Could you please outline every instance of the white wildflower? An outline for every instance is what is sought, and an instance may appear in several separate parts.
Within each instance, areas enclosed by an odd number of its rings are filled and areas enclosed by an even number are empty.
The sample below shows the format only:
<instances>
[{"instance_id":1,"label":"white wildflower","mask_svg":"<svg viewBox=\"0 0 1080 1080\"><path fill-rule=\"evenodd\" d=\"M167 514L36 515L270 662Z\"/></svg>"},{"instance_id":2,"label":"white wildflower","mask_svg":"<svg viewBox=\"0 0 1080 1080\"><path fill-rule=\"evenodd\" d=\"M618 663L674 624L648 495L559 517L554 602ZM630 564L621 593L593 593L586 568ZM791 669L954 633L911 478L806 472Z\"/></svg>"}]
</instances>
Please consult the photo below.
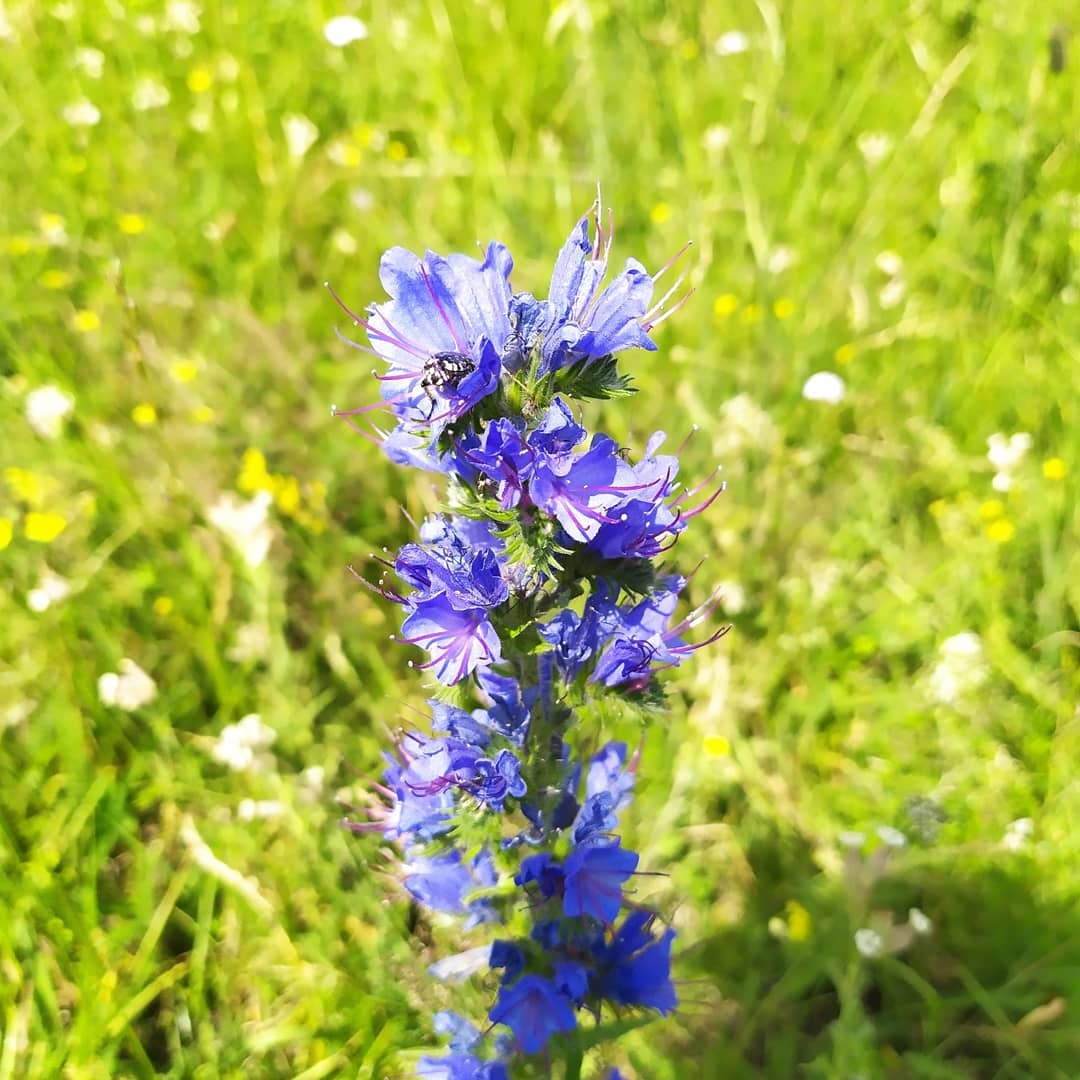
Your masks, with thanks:
<instances>
[{"instance_id":1,"label":"white wildflower","mask_svg":"<svg viewBox=\"0 0 1080 1080\"><path fill-rule=\"evenodd\" d=\"M330 45L337 47L343 47L368 37L368 28L360 19L350 15L340 15L331 19L325 24L323 32L325 38Z\"/></svg>"},{"instance_id":2,"label":"white wildflower","mask_svg":"<svg viewBox=\"0 0 1080 1080\"><path fill-rule=\"evenodd\" d=\"M808 400L830 404L837 404L843 400L846 390L844 381L838 374L828 371L820 371L811 375L804 384L802 392L803 397Z\"/></svg>"},{"instance_id":3,"label":"white wildflower","mask_svg":"<svg viewBox=\"0 0 1080 1080\"><path fill-rule=\"evenodd\" d=\"M926 914L919 909L914 907L909 910L908 917L908 922L915 934L922 936L927 936L933 931L933 922Z\"/></svg>"},{"instance_id":4,"label":"white wildflower","mask_svg":"<svg viewBox=\"0 0 1080 1080\"><path fill-rule=\"evenodd\" d=\"M74 399L54 385L47 385L35 389L27 395L24 405L24 414L34 432L44 438L54 439L61 433L64 421L74 408Z\"/></svg>"},{"instance_id":5,"label":"white wildflower","mask_svg":"<svg viewBox=\"0 0 1080 1080\"><path fill-rule=\"evenodd\" d=\"M258 491L247 503L230 493L223 494L207 512L208 520L224 534L251 567L257 567L264 562L270 547L272 535L268 519L272 496L267 491Z\"/></svg>"},{"instance_id":6,"label":"white wildflower","mask_svg":"<svg viewBox=\"0 0 1080 1080\"><path fill-rule=\"evenodd\" d=\"M305 768L299 775L299 784L305 796L314 797L320 795L324 788L325 782L325 768L319 764Z\"/></svg>"},{"instance_id":7,"label":"white wildflower","mask_svg":"<svg viewBox=\"0 0 1080 1080\"><path fill-rule=\"evenodd\" d=\"M0 2L0 40L11 41L17 40L17 34L15 28L9 19L4 9L2 2Z\"/></svg>"},{"instance_id":8,"label":"white wildflower","mask_svg":"<svg viewBox=\"0 0 1080 1080\"><path fill-rule=\"evenodd\" d=\"M904 833L890 826L879 826L876 831L878 836L882 843L891 848L898 849L906 847L908 841Z\"/></svg>"},{"instance_id":9,"label":"white wildflower","mask_svg":"<svg viewBox=\"0 0 1080 1080\"><path fill-rule=\"evenodd\" d=\"M1017 851L1024 847L1034 832L1034 821L1029 817L1023 817L1012 822L1007 826L1002 842L1003 847L1010 851Z\"/></svg>"},{"instance_id":10,"label":"white wildflower","mask_svg":"<svg viewBox=\"0 0 1080 1080\"><path fill-rule=\"evenodd\" d=\"M65 106L61 113L65 122L73 127L92 127L98 124L101 118L100 110L89 100L84 98Z\"/></svg>"},{"instance_id":11,"label":"white wildflower","mask_svg":"<svg viewBox=\"0 0 1080 1080\"><path fill-rule=\"evenodd\" d=\"M775 275L780 274L795 265L797 257L793 249L785 245L778 245L769 253L766 265L769 272Z\"/></svg>"},{"instance_id":12,"label":"white wildflower","mask_svg":"<svg viewBox=\"0 0 1080 1080\"><path fill-rule=\"evenodd\" d=\"M99 698L103 704L120 708L126 711L133 711L153 701L157 694L157 688L153 679L131 659L125 658L120 661L120 673L108 672L98 678L98 690Z\"/></svg>"},{"instance_id":13,"label":"white wildflower","mask_svg":"<svg viewBox=\"0 0 1080 1080\"><path fill-rule=\"evenodd\" d=\"M893 139L889 134L881 132L863 132L856 138L856 146L868 165L875 166L885 159L891 151L893 146Z\"/></svg>"},{"instance_id":14,"label":"white wildflower","mask_svg":"<svg viewBox=\"0 0 1080 1080\"><path fill-rule=\"evenodd\" d=\"M247 798L241 800L237 808L237 820L248 822L255 820L264 820L278 817L284 814L286 808L284 803L278 800L255 800Z\"/></svg>"},{"instance_id":15,"label":"white wildflower","mask_svg":"<svg viewBox=\"0 0 1080 1080\"><path fill-rule=\"evenodd\" d=\"M939 648L939 660L931 670L927 679L927 688L931 698L941 704L954 704L985 682L988 672L981 641L977 634L964 632L946 639Z\"/></svg>"},{"instance_id":16,"label":"white wildflower","mask_svg":"<svg viewBox=\"0 0 1080 1080\"><path fill-rule=\"evenodd\" d=\"M132 96L132 104L136 111L142 112L165 107L170 103L170 93L164 85L147 76L137 80Z\"/></svg>"},{"instance_id":17,"label":"white wildflower","mask_svg":"<svg viewBox=\"0 0 1080 1080\"><path fill-rule=\"evenodd\" d=\"M27 605L32 611L40 613L45 611L51 606L64 600L70 594L70 585L65 579L46 568L39 579L37 586L28 593L26 599Z\"/></svg>"},{"instance_id":18,"label":"white wildflower","mask_svg":"<svg viewBox=\"0 0 1080 1080\"><path fill-rule=\"evenodd\" d=\"M233 643L226 653L227 658L236 663L247 663L263 659L268 655L271 645L269 631L264 623L248 623L241 625L238 629Z\"/></svg>"},{"instance_id":19,"label":"white wildflower","mask_svg":"<svg viewBox=\"0 0 1080 1080\"><path fill-rule=\"evenodd\" d=\"M903 302L906 295L906 285L902 278L893 278L880 289L878 295L879 304L883 309L888 310L896 307Z\"/></svg>"},{"instance_id":20,"label":"white wildflower","mask_svg":"<svg viewBox=\"0 0 1080 1080\"><path fill-rule=\"evenodd\" d=\"M875 259L875 265L885 276L896 277L902 273L904 265L903 257L895 251L886 249L878 253Z\"/></svg>"},{"instance_id":21,"label":"white wildflower","mask_svg":"<svg viewBox=\"0 0 1080 1080\"><path fill-rule=\"evenodd\" d=\"M105 57L104 53L94 47L77 47L73 56L73 66L93 79L100 79L103 73Z\"/></svg>"},{"instance_id":22,"label":"white wildflower","mask_svg":"<svg viewBox=\"0 0 1080 1080\"><path fill-rule=\"evenodd\" d=\"M1001 433L995 433L987 438L988 451L987 456L989 462L996 469L1003 472L1011 472L1017 468L1032 446L1032 436L1024 431L1007 436Z\"/></svg>"},{"instance_id":23,"label":"white wildflower","mask_svg":"<svg viewBox=\"0 0 1080 1080\"><path fill-rule=\"evenodd\" d=\"M731 30L722 34L715 44L714 49L717 55L722 56L736 55L746 52L750 47L749 37L743 32L739 30Z\"/></svg>"},{"instance_id":24,"label":"white wildflower","mask_svg":"<svg viewBox=\"0 0 1080 1080\"><path fill-rule=\"evenodd\" d=\"M212 123L212 118L209 112L200 109L191 111L188 117L188 123L191 129L199 133L205 133L210 130Z\"/></svg>"},{"instance_id":25,"label":"white wildflower","mask_svg":"<svg viewBox=\"0 0 1080 1080\"><path fill-rule=\"evenodd\" d=\"M714 153L720 153L730 145L731 137L731 131L729 127L719 124L715 124L708 127L703 134L702 143L707 152Z\"/></svg>"},{"instance_id":26,"label":"white wildflower","mask_svg":"<svg viewBox=\"0 0 1080 1080\"><path fill-rule=\"evenodd\" d=\"M158 31L158 27L156 19L152 15L146 14L136 16L134 23L136 30L145 37L150 37L156 35Z\"/></svg>"},{"instance_id":27,"label":"white wildflower","mask_svg":"<svg viewBox=\"0 0 1080 1080\"><path fill-rule=\"evenodd\" d=\"M189 35L197 34L200 30L200 23L201 9L189 0L169 0L164 17L164 26L167 30L177 33Z\"/></svg>"},{"instance_id":28,"label":"white wildflower","mask_svg":"<svg viewBox=\"0 0 1080 1080\"><path fill-rule=\"evenodd\" d=\"M976 192L972 176L964 171L945 178L941 181L938 191L939 200L944 208L951 209L965 209L973 202Z\"/></svg>"},{"instance_id":29,"label":"white wildflower","mask_svg":"<svg viewBox=\"0 0 1080 1080\"><path fill-rule=\"evenodd\" d=\"M358 244L356 239L352 234L345 230L340 228L335 230L331 237L331 244L335 250L347 256L355 255L358 250Z\"/></svg>"},{"instance_id":30,"label":"white wildflower","mask_svg":"<svg viewBox=\"0 0 1080 1080\"><path fill-rule=\"evenodd\" d=\"M854 938L856 948L861 955L866 958L875 958L881 956L884 949L885 942L881 934L876 930L864 927L856 931Z\"/></svg>"},{"instance_id":31,"label":"white wildflower","mask_svg":"<svg viewBox=\"0 0 1080 1080\"><path fill-rule=\"evenodd\" d=\"M732 615L738 614L744 610L746 601L746 593L741 584L733 580L725 580L717 583L715 587L716 591L719 595L719 607L725 614Z\"/></svg>"},{"instance_id":32,"label":"white wildflower","mask_svg":"<svg viewBox=\"0 0 1080 1080\"><path fill-rule=\"evenodd\" d=\"M288 114L283 119L282 124L290 156L297 160L302 159L317 139L319 134L318 128L308 117L298 114Z\"/></svg>"},{"instance_id":33,"label":"white wildflower","mask_svg":"<svg viewBox=\"0 0 1080 1080\"><path fill-rule=\"evenodd\" d=\"M6 706L0 709L0 732L19 725L32 714L36 706L35 702L28 700L24 700Z\"/></svg>"},{"instance_id":34,"label":"white wildflower","mask_svg":"<svg viewBox=\"0 0 1080 1080\"><path fill-rule=\"evenodd\" d=\"M276 741L276 731L264 724L259 714L252 713L245 716L237 723L228 725L223 729L212 751L213 758L236 772L268 772L274 770L274 759L268 748Z\"/></svg>"},{"instance_id":35,"label":"white wildflower","mask_svg":"<svg viewBox=\"0 0 1080 1080\"><path fill-rule=\"evenodd\" d=\"M866 840L866 836L863 832L852 830L843 830L837 834L837 841L841 846L851 850L861 850L865 844Z\"/></svg>"}]
</instances>

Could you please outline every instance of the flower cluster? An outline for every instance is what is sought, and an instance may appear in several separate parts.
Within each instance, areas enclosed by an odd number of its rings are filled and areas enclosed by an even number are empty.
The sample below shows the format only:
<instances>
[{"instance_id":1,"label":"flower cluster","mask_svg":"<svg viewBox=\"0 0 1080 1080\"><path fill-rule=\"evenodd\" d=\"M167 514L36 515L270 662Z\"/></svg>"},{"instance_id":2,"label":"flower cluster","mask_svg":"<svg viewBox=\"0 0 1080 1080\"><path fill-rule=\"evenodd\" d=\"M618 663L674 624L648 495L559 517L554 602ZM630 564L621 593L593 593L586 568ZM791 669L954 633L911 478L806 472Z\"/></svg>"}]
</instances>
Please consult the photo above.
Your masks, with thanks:
<instances>
[{"instance_id":1,"label":"flower cluster","mask_svg":"<svg viewBox=\"0 0 1080 1080\"><path fill-rule=\"evenodd\" d=\"M336 414L381 446L392 460L445 474L449 508L421 524L417 540L381 563L378 580L359 579L404 611L397 641L422 651L418 665L438 683L428 730L400 732L362 818L347 823L356 833L379 833L399 849L403 888L425 908L461 917L464 929L494 923L496 939L432 966L433 974L448 981L491 971L493 1039L453 1012L436 1014L435 1030L450 1037L448 1055L421 1058L417 1075L436 1080L501 1080L537 1055L581 1054L596 1041L602 1012L667 1014L677 1003L670 969L673 932L631 896L640 860L618 837L619 816L631 799L639 758L621 741L587 752L597 701L612 696L642 711L661 700L657 675L724 632L691 641L688 635L713 610L715 595L680 617L676 612L691 580L661 569L658 560L720 492L714 473L689 490L679 483L679 453L663 454L664 433L653 434L637 459L605 433L588 433L572 403L632 393L615 355L629 348L656 349L649 332L687 298L667 306L686 273L654 304L655 284L675 260L652 275L635 259L605 285L613 230L602 225L599 200L563 244L544 300L511 287L512 258L503 244L489 243L482 259L392 250L383 255L380 277L390 299L350 318L366 331L368 344L350 343L382 360L380 402Z\"/></svg>"}]
</instances>

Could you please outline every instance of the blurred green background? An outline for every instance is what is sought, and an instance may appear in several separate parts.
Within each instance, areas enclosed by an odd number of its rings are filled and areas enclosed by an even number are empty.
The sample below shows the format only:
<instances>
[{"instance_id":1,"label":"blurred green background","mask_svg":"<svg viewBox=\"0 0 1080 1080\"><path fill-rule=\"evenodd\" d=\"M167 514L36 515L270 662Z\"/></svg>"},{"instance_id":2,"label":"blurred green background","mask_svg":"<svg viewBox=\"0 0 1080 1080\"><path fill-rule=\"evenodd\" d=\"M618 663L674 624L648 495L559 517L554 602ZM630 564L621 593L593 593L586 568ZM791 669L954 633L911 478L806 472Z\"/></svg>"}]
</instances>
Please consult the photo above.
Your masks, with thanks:
<instances>
[{"instance_id":1,"label":"blurred green background","mask_svg":"<svg viewBox=\"0 0 1080 1080\"><path fill-rule=\"evenodd\" d=\"M660 353L626 358L643 394L589 415L635 447L661 424L677 439L699 424L682 461L690 478L723 463L729 491L677 546L678 565L724 587L733 633L674 674L671 717L649 732L628 834L657 876L639 888L676 926L683 1009L587 1063L586 1077L617 1063L628 1077L1066 1078L1080 1077L1080 632L1080 314L1077 70L1066 5L1030 0L752 2L368 0L348 11L321 4L10 0L0 8L0 468L0 1061L0 1077L398 1077L431 1045L430 1011L452 1003L479 1019L491 986L441 987L424 974L430 961L476 942L410 912L385 851L338 828L343 806L360 802L390 732L425 691L388 638L397 613L353 583L345 566L411 536L409 521L437 504L432 480L394 468L329 413L374 399L369 360L337 343L325 278L357 306L379 298L377 256L389 245L464 251L495 237L513 249L516 288L543 291L558 246L601 182L617 223L616 252L656 267L692 238L694 299L659 331Z\"/></svg>"}]
</instances>

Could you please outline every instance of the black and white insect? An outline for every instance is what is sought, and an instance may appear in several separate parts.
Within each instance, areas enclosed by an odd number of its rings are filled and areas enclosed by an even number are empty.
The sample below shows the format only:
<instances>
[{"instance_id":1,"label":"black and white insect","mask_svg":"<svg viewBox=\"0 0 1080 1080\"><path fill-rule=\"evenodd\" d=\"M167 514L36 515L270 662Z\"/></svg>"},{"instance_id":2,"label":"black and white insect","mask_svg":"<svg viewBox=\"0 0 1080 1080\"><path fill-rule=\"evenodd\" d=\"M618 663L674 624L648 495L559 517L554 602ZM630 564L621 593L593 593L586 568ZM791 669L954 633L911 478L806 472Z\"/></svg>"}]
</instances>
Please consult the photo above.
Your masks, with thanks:
<instances>
[{"instance_id":1,"label":"black and white insect","mask_svg":"<svg viewBox=\"0 0 1080 1080\"><path fill-rule=\"evenodd\" d=\"M448 388L456 389L464 379L476 371L476 365L471 358L458 352L446 351L433 354L423 365L420 387L432 404L432 415L437 401L436 391Z\"/></svg>"}]
</instances>

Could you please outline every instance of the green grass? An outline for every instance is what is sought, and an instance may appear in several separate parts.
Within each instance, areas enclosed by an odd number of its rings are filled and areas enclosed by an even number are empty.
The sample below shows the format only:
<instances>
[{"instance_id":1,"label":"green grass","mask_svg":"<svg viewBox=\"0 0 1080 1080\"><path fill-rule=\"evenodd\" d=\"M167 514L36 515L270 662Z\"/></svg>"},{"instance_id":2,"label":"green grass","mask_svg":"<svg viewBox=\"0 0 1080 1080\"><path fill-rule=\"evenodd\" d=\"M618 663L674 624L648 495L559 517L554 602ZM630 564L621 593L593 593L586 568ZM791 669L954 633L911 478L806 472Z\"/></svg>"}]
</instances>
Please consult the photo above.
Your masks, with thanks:
<instances>
[{"instance_id":1,"label":"green grass","mask_svg":"<svg viewBox=\"0 0 1080 1080\"><path fill-rule=\"evenodd\" d=\"M625 3L372 0L361 9L371 37L336 51L321 36L330 5L206 3L196 36L167 30L158 5L15 3L0 45L0 417L5 471L0 492L5 588L0 606L0 1077L396 1077L431 1043L429 1013L452 1002L479 1018L491 989L434 986L424 967L466 942L412 914L377 843L341 832L337 797L357 801L393 726L424 689L386 639L396 615L349 579L345 565L403 541L434 500L428 481L392 468L329 413L374 397L368 361L336 342L326 277L353 303L378 299L377 255L390 244L458 251L497 236L516 252L516 286L543 290L554 251L601 181L618 226L617 251L656 266L693 238L697 296L658 333L662 352L628 360L643 394L592 413L624 442L700 426L683 459L690 477L723 463L729 491L678 545L679 565L744 590L733 633L674 676L671 717L649 732L628 834L659 877L640 887L677 925L684 1010L620 1042L605 1060L640 1080L737 1077L1071 1078L1080 1075L1080 626L1080 345L1076 56L1053 72L1048 44L1067 6L1022 2ZM251 447L280 479L269 561L251 572L206 519L218 494L235 490ZM272 772L232 773L210 754L223 727L254 711L277 732ZM986 677L949 705L928 692L942 641L969 630L981 638ZM860 958L853 934L916 905L934 921L933 932L892 957ZM873 883L846 858L837 833L884 825L909 835ZM153 675L159 695L134 713L101 703L96 680L126 656ZM38 437L24 418L26 392L52 382L77 403L59 439ZM1010 493L993 491L985 439L996 431L1033 436ZM801 398L805 377L823 367L841 372L848 395L836 408ZM40 613L26 603L46 566L70 582L71 595ZM284 115L309 116L320 137L300 162L288 156ZM26 538L30 512L61 514L67 526L50 544ZM138 112L131 94L147 78L169 90L167 106ZM71 127L62 110L85 96L101 110L96 127ZM713 43L732 28L749 34L750 51L720 57ZM280 816L245 822L240 800L280 800ZM100 79L72 63L79 46L105 54ZM1018 851L1002 843L1010 821L1034 820ZM902 257L899 287L878 267L881 251ZM770 421L747 432L740 394ZM318 793L300 775L316 765L326 773ZM888 136L871 164L866 133ZM263 644L237 659L238 633ZM776 273L778 246L796 258Z\"/></svg>"}]
</instances>

